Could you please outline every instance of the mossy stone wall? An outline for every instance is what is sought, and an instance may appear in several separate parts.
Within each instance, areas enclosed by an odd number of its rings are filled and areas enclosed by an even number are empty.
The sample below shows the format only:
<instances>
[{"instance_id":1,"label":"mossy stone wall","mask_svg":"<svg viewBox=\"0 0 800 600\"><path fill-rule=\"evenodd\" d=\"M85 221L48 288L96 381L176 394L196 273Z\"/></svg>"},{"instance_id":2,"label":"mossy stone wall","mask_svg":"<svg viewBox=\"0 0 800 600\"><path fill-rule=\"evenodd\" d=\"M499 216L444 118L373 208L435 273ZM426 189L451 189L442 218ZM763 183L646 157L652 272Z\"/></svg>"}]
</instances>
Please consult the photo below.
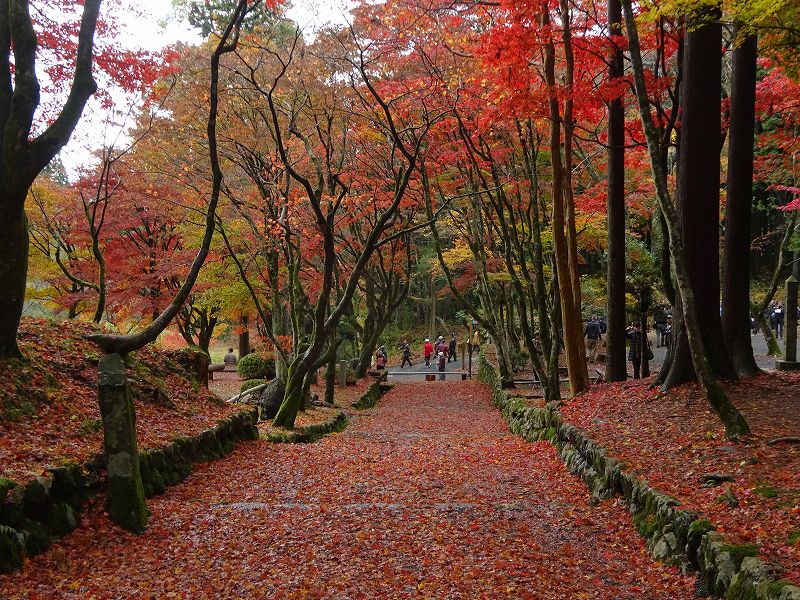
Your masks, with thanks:
<instances>
[{"instance_id":1,"label":"mossy stone wall","mask_svg":"<svg viewBox=\"0 0 800 600\"><path fill-rule=\"evenodd\" d=\"M0 479L0 573L13 571L21 566L24 556L42 552L56 539L71 532L78 526L81 507L89 497L107 489L108 480L99 476L105 467L101 456L83 465L71 464L47 469L47 476L38 477L22 485L6 479ZM143 486L147 498L162 493L166 488L183 480L191 471L194 463L220 458L233 450L236 442L258 438L256 407L251 407L221 421L214 427L195 436L178 438L163 448L141 452L139 456Z\"/></svg>"},{"instance_id":2,"label":"mossy stone wall","mask_svg":"<svg viewBox=\"0 0 800 600\"><path fill-rule=\"evenodd\" d=\"M582 478L596 500L616 496L624 499L638 532L645 540L649 551L659 561L697 570L708 592L732 600L800 600L800 588L785 581L776 580L775 574L768 565L754 554L752 547L741 547L728 544L710 521L699 518L695 512L681 508L677 500L652 488L648 484L625 472L622 464L575 426L563 422L560 415L560 403L551 403L543 408L526 407L524 399L514 396L514 390L501 389L499 375L481 353L478 370L478 379L491 385L493 401L513 432L528 441L550 440L570 471Z\"/></svg>"}]
</instances>

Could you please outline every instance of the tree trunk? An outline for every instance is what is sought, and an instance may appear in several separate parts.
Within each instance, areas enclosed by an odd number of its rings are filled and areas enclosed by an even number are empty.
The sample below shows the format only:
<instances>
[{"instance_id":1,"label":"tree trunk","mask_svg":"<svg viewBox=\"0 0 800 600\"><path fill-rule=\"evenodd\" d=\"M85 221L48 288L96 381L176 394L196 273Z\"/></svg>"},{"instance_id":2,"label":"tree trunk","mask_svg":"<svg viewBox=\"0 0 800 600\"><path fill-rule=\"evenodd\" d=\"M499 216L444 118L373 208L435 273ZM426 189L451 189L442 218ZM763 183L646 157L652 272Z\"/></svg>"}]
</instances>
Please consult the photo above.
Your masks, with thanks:
<instances>
[{"instance_id":1,"label":"tree trunk","mask_svg":"<svg viewBox=\"0 0 800 600\"><path fill-rule=\"evenodd\" d=\"M325 377L326 384L325 391L325 401L331 404L334 404L336 371L337 365L337 351L332 351L326 366ZM331 343L336 342L332 338Z\"/></svg>"},{"instance_id":2,"label":"tree trunk","mask_svg":"<svg viewBox=\"0 0 800 600\"><path fill-rule=\"evenodd\" d=\"M278 412L273 420L273 425L292 429L298 413L303 403L303 394L306 370L303 364L303 357L302 355L295 358L290 365L287 373L286 388L283 401Z\"/></svg>"},{"instance_id":3,"label":"tree trunk","mask_svg":"<svg viewBox=\"0 0 800 600\"><path fill-rule=\"evenodd\" d=\"M690 28L685 35L684 72L684 86L681 96L681 150L679 155L676 203L685 255L703 259L687 261L687 270L697 307L700 332L708 361L716 374L734 380L736 374L724 342L719 311L720 290L719 275L719 193L721 110L721 56L722 40L721 27L716 13L711 19L698 27ZM673 361L663 384L667 389L697 378L691 358L681 309L674 314L675 327Z\"/></svg>"},{"instance_id":4,"label":"tree trunk","mask_svg":"<svg viewBox=\"0 0 800 600\"><path fill-rule=\"evenodd\" d=\"M568 225L564 194L567 177L562 158L561 135L561 117L555 75L555 47L553 41L545 41L545 78L549 91L550 149L551 159L553 198L552 228L555 262L558 273L562 326L569 380L574 395L587 389L588 383L583 336L583 325L579 310L576 316L576 307L581 306L575 295L581 292L574 290L570 257L569 242L566 230ZM548 26L550 22L548 4L544 3L542 7L543 25Z\"/></svg>"},{"instance_id":5,"label":"tree trunk","mask_svg":"<svg viewBox=\"0 0 800 600\"><path fill-rule=\"evenodd\" d=\"M3 224L3 233L0 237L0 294L0 359L21 357L16 338L24 304L26 285L29 248L27 219L24 210L11 208L0 211L0 220Z\"/></svg>"},{"instance_id":6,"label":"tree trunk","mask_svg":"<svg viewBox=\"0 0 800 600\"><path fill-rule=\"evenodd\" d=\"M625 118L622 98L615 98L610 101L608 109L608 192L607 207L608 223L607 330L606 338L607 350L606 379L610 381L624 381L627 377L627 363L625 337L625 211L624 167ZM620 0L608 0L607 7L610 35L621 36L621 7ZM609 80L619 79L623 73L623 61L622 52L618 44L612 41L612 52L609 64Z\"/></svg>"},{"instance_id":7,"label":"tree trunk","mask_svg":"<svg viewBox=\"0 0 800 600\"><path fill-rule=\"evenodd\" d=\"M728 439L750 433L747 422L729 399L719 383L707 358L699 320L699 312L689 274L687 255L683 243L680 218L667 188L667 178L661 163L658 131L652 119L637 27L633 12L631 0L622 0L629 45L638 108L646 138L648 153L659 205L664 214L669 233L670 251L674 264L678 295L682 300L681 314L687 331L687 342L693 366L703 391L711 407L724 425Z\"/></svg>"},{"instance_id":8,"label":"tree trunk","mask_svg":"<svg viewBox=\"0 0 800 600\"><path fill-rule=\"evenodd\" d=\"M750 311L750 288L749 265L751 225L753 168L757 42L755 37L748 35L733 52L728 149L727 200L725 212L725 252L723 268L723 305L722 324L725 342L737 373L743 376L753 376L760 371L754 359L751 338Z\"/></svg>"},{"instance_id":9,"label":"tree trunk","mask_svg":"<svg viewBox=\"0 0 800 600\"><path fill-rule=\"evenodd\" d=\"M125 365L120 354L107 354L100 360L99 367L98 394L104 434L104 452L108 475L108 493L106 497L106 508L110 519L130 531L140 533L145 530L148 517L148 512L141 479L136 437L135 410L128 385Z\"/></svg>"},{"instance_id":10,"label":"tree trunk","mask_svg":"<svg viewBox=\"0 0 800 600\"><path fill-rule=\"evenodd\" d=\"M773 329L764 315L763 311L756 313L756 320L761 330L768 349L767 354L768 356L779 357L783 355Z\"/></svg>"}]
</instances>

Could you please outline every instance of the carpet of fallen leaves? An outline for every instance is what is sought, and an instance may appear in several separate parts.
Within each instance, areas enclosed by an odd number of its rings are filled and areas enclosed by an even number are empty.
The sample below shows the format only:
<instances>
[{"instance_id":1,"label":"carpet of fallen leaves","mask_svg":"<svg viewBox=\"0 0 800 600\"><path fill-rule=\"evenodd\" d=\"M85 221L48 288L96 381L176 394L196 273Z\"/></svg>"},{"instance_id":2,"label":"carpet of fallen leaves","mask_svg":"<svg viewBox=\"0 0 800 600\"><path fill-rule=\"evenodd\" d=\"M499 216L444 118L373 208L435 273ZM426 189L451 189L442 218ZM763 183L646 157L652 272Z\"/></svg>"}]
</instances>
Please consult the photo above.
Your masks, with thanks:
<instances>
[{"instance_id":1,"label":"carpet of fallen leaves","mask_svg":"<svg viewBox=\"0 0 800 600\"><path fill-rule=\"evenodd\" d=\"M97 394L97 365L100 355L98 348L83 338L95 330L91 324L71 321L52 322L40 319L23 319L19 337L21 350L26 358L26 362L0 361L0 477L10 478L22 483L42 472L47 465L58 465L68 461L81 462L90 460L102 451L102 433ZM206 390L201 389L176 369L165 374L164 385L173 406L136 400L138 442L141 449L164 446L178 436L196 434L214 425L222 418L235 412L238 408L223 404ZM164 365L164 359L157 349L149 347L133 354L141 365Z\"/></svg>"},{"instance_id":2,"label":"carpet of fallen leaves","mask_svg":"<svg viewBox=\"0 0 800 600\"><path fill-rule=\"evenodd\" d=\"M665 393L649 388L644 381L595 386L588 392L569 401L561 412L565 419L588 432L590 436L627 465L629 471L648 481L651 486L676 498L686 507L697 511L715 523L733 543L755 543L763 557L786 568L784 576L797 584L800 579L800 443L766 443L781 437L800 436L800 373L769 372L725 387L729 396L748 421L753 434L737 442L726 440L722 425L709 407L697 385L685 385ZM706 486L699 480L706 474L731 475L734 481L718 486ZM723 496L729 487L737 502L727 502Z\"/></svg>"},{"instance_id":3,"label":"carpet of fallen leaves","mask_svg":"<svg viewBox=\"0 0 800 600\"><path fill-rule=\"evenodd\" d=\"M383 598L692 599L694 579L651 560L622 506L610 501L592 507L584 483L567 472L550 443L528 444L510 433L492 405L488 388L475 382L402 384L387 394L375 408L352 416L348 429L310 445L281 445L258 441L243 443L225 460L203 464L183 483L150 502L152 514L147 532L137 537L116 530L97 507L86 512L83 527L44 554L29 560L22 572L0 578L0 596L48 598L160 597Z\"/></svg>"}]
</instances>

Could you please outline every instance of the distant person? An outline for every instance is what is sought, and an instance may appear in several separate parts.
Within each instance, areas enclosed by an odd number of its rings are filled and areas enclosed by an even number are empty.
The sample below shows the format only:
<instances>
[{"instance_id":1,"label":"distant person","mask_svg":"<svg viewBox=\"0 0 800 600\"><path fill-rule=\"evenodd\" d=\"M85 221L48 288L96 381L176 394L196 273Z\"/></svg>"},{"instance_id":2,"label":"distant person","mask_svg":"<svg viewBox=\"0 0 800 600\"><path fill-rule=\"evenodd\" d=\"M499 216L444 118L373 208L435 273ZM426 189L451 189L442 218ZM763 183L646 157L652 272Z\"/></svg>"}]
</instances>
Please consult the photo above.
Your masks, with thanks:
<instances>
[{"instance_id":1,"label":"distant person","mask_svg":"<svg viewBox=\"0 0 800 600\"><path fill-rule=\"evenodd\" d=\"M632 362L633 366L633 379L640 379L641 347L642 340L641 331L641 326L639 322L630 324L626 331L626 335L630 341L630 346L628 356L628 360Z\"/></svg>"},{"instance_id":2,"label":"distant person","mask_svg":"<svg viewBox=\"0 0 800 600\"><path fill-rule=\"evenodd\" d=\"M438 356L439 353L443 353L446 358L448 355L448 344L444 340L443 336L439 336L435 348L436 355Z\"/></svg>"},{"instance_id":3,"label":"distant person","mask_svg":"<svg viewBox=\"0 0 800 600\"><path fill-rule=\"evenodd\" d=\"M785 317L785 313L784 309L783 304L779 302L776 305L773 311L774 328L777 338L781 338L783 335Z\"/></svg>"},{"instance_id":4,"label":"distant person","mask_svg":"<svg viewBox=\"0 0 800 600\"><path fill-rule=\"evenodd\" d=\"M668 315L666 323L664 327L663 334L663 345L667 347L671 346L673 338L673 319L671 315Z\"/></svg>"},{"instance_id":5,"label":"distant person","mask_svg":"<svg viewBox=\"0 0 800 600\"><path fill-rule=\"evenodd\" d=\"M472 341L472 346L473 352L480 352L481 339L479 331L476 329L473 334Z\"/></svg>"},{"instance_id":6,"label":"distant person","mask_svg":"<svg viewBox=\"0 0 800 600\"><path fill-rule=\"evenodd\" d=\"M654 322L653 327L656 333L656 346L660 347L664 345L664 329L666 325L667 317L667 313L662 306L658 306L654 311L653 318Z\"/></svg>"},{"instance_id":7,"label":"distant person","mask_svg":"<svg viewBox=\"0 0 800 600\"><path fill-rule=\"evenodd\" d=\"M445 372L447 360L444 352L438 352L438 362L439 380L445 380Z\"/></svg>"},{"instance_id":8,"label":"distant person","mask_svg":"<svg viewBox=\"0 0 800 600\"><path fill-rule=\"evenodd\" d=\"M456 336L455 331L452 335L448 345L448 364L451 360L455 362L457 359L456 352L457 354L457 347Z\"/></svg>"},{"instance_id":9,"label":"distant person","mask_svg":"<svg viewBox=\"0 0 800 600\"><path fill-rule=\"evenodd\" d=\"M591 362L596 362L597 352L598 345L602 338L601 326L598 320L597 316L592 316L585 328L584 335L586 339L586 344Z\"/></svg>"},{"instance_id":10,"label":"distant person","mask_svg":"<svg viewBox=\"0 0 800 600\"><path fill-rule=\"evenodd\" d=\"M229 367L234 368L237 364L238 360L236 355L233 350L233 348L229 348L223 360L226 369Z\"/></svg>"},{"instance_id":11,"label":"distant person","mask_svg":"<svg viewBox=\"0 0 800 600\"><path fill-rule=\"evenodd\" d=\"M381 370L385 368L388 361L388 357L384 346L382 345L376 350L376 369Z\"/></svg>"},{"instance_id":12,"label":"distant person","mask_svg":"<svg viewBox=\"0 0 800 600\"><path fill-rule=\"evenodd\" d=\"M413 365L410 358L411 354L411 348L407 340L404 341L399 348L402 352L402 357L401 368L405 368L404 367L407 362L410 367L413 367Z\"/></svg>"},{"instance_id":13,"label":"distant person","mask_svg":"<svg viewBox=\"0 0 800 600\"><path fill-rule=\"evenodd\" d=\"M431 358L434 353L434 349L433 345L427 337L424 343L424 356L425 364L426 368L430 368Z\"/></svg>"}]
</instances>

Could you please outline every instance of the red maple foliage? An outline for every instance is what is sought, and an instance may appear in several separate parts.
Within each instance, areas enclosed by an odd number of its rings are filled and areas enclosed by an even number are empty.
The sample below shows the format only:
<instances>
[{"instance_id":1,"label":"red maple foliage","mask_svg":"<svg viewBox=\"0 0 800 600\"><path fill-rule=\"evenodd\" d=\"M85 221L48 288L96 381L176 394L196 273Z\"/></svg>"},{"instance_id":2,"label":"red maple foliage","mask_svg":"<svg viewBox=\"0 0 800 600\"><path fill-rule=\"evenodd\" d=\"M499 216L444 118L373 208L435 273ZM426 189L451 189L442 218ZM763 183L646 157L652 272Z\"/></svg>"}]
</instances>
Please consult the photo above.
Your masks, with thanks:
<instances>
[{"instance_id":1,"label":"red maple foliage","mask_svg":"<svg viewBox=\"0 0 800 600\"><path fill-rule=\"evenodd\" d=\"M753 434L737 442L726 440L722 427L696 385L686 385L664 394L648 388L647 381L595 386L590 392L569 400L562 411L563 418L584 430L613 456L623 460L627 471L648 481L649 485L677 499L682 506L696 511L713 522L732 543L755 543L763 557L786 567L787 571L783 576L795 582L800 581L800 546L796 538L800 516L800 445L787 443L767 443L782 437L797 436L800 429L800 398L797 393L800 375L787 373L768 373L725 387L730 398L747 419ZM700 479L707 474L725 474L735 478L721 487L705 486ZM722 498L726 485L739 502L733 507Z\"/></svg>"}]
</instances>

